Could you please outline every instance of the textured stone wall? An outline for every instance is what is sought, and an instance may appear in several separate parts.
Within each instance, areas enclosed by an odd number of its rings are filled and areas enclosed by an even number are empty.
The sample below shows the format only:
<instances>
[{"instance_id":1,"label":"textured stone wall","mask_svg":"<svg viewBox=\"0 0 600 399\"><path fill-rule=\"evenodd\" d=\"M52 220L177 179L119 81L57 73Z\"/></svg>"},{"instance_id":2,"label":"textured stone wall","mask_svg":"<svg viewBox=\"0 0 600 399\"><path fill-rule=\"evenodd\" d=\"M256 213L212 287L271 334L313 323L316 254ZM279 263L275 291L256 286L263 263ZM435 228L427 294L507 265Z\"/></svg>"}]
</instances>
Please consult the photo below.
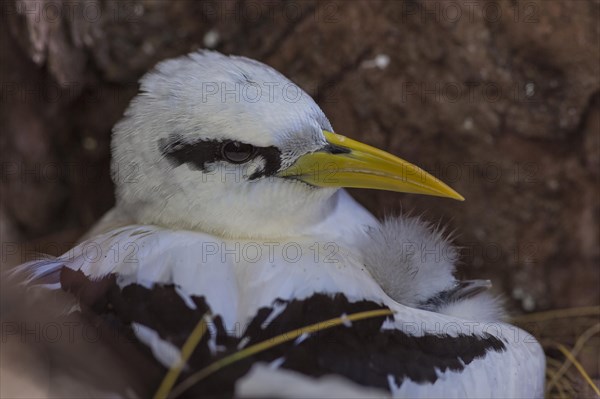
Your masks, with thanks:
<instances>
[{"instance_id":1,"label":"textured stone wall","mask_svg":"<svg viewBox=\"0 0 600 399\"><path fill-rule=\"evenodd\" d=\"M62 252L113 204L113 189L109 174L110 131L137 89L137 79L157 61L204 47L255 58L276 67L315 97L339 132L393 152L421 166L452 185L468 199L464 203L428 197L359 190L353 193L378 215L412 212L449 226L462 248L462 275L492 278L499 292L505 292L515 310L539 310L599 303L600 270L599 219L600 126L599 1L528 1L292 1L122 1L3 1L0 25L1 60L1 230L3 243L19 243L23 248L54 253ZM19 260L21 253L3 246L3 262Z\"/></svg>"}]
</instances>

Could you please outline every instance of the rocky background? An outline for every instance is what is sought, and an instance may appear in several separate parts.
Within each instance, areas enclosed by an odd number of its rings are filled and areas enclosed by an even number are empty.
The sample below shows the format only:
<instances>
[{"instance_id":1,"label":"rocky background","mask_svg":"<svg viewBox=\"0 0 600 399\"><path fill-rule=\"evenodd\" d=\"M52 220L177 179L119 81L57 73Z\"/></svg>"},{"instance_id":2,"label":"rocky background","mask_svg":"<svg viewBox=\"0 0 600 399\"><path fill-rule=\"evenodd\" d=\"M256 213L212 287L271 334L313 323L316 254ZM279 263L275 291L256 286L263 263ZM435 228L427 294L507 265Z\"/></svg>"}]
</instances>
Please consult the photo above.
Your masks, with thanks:
<instances>
[{"instance_id":1,"label":"rocky background","mask_svg":"<svg viewBox=\"0 0 600 399\"><path fill-rule=\"evenodd\" d=\"M369 191L353 193L370 209L380 216L409 211L450 227L462 249L461 275L492 279L515 313L600 304L599 185L600 163L600 1L575 0L354 1L350 2L249 0L229 1L113 1L3 0L0 25L1 217L2 263L20 262L32 251L63 253L113 204L113 188L109 175L110 131L137 90L137 79L158 61L203 48L252 57L273 66L301 86L318 101L337 131L390 151L421 166L448 183L468 199L464 203L428 197ZM597 370L598 358L590 363Z\"/></svg>"}]
</instances>

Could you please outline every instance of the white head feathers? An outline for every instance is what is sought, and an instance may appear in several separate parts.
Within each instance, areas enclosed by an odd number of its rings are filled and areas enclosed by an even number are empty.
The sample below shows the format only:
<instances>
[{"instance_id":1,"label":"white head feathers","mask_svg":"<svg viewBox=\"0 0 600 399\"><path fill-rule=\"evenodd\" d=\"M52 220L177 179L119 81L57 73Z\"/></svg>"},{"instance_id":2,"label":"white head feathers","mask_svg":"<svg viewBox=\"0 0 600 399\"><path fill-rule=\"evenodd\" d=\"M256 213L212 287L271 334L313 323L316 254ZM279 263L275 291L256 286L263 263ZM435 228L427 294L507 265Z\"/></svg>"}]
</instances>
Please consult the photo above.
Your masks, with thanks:
<instances>
[{"instance_id":1,"label":"white head feathers","mask_svg":"<svg viewBox=\"0 0 600 399\"><path fill-rule=\"evenodd\" d=\"M141 80L141 92L132 102L124 117L114 128L112 145L113 157L112 171L117 193L117 206L132 216L136 222L209 232L220 236L247 237L269 237L300 233L302 228L321 219L335 205L330 199L336 189L316 189L301 182L274 177L275 169L289 166L299 156L317 149L325 144L323 130L332 130L330 123L311 97L278 72L263 64L243 57L227 56L214 52L204 51L162 62ZM228 141L238 142L266 150L247 163L237 164L210 157L216 147L210 147L210 143L223 143ZM206 162L185 162L169 156L179 151L185 155L195 151L206 158Z\"/></svg>"}]
</instances>

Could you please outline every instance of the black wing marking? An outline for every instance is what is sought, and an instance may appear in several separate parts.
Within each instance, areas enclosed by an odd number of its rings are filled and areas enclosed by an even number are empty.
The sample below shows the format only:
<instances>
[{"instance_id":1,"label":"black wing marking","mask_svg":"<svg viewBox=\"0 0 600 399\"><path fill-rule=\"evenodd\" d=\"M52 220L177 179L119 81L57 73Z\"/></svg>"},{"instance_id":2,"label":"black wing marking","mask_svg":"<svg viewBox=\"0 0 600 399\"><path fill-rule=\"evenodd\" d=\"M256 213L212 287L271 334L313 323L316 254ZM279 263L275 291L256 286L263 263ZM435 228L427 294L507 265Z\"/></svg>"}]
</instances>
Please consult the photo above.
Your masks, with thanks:
<instances>
[{"instance_id":1,"label":"black wing marking","mask_svg":"<svg viewBox=\"0 0 600 399\"><path fill-rule=\"evenodd\" d=\"M505 344L499 339L487 334L483 336L465 335L452 336L443 334L416 336L397 330L381 329L385 318L380 317L326 329L308 336L300 343L290 341L230 365L197 384L187 394L191 397L202 395L233 396L235 382L247 373L255 362L271 362L283 358L280 367L316 377L335 374L345 377L361 385L389 390L388 375L394 376L399 385L406 378L418 383L435 382L438 377L437 371L461 371L474 359L483 357L490 351L505 351ZM82 273L63 269L70 278L65 278L64 288L71 292L83 294L82 299L97 314L131 335L131 323L140 323L157 332L162 339L180 348L198 322L210 309L202 297L191 297L196 309L190 308L179 295L173 285L156 285L150 289L134 283L120 289L113 275L99 281L89 281ZM350 302L342 293L333 296L317 294L303 300L277 301L269 308L261 308L247 326L241 326L242 336L226 330L219 315L212 318L214 337L205 334L189 361L181 378L186 378L194 372L221 358L237 351L240 344L247 346L305 326L352 313L387 308L371 301ZM220 350L211 354L208 340L215 339ZM157 388L161 380L148 380L150 390ZM152 362L152 354L147 349L148 360ZM84 290L75 286L83 284Z\"/></svg>"}]
</instances>

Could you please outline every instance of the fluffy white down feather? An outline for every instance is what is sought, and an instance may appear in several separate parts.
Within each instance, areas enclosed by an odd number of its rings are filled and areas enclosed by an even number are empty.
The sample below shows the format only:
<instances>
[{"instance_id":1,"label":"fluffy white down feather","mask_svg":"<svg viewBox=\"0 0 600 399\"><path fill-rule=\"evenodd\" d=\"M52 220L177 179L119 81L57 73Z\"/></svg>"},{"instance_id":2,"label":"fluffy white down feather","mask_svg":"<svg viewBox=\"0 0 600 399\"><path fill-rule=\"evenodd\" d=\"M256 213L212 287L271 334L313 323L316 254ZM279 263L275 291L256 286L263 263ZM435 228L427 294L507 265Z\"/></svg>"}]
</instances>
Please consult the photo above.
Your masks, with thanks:
<instances>
[{"instance_id":1,"label":"fluffy white down feather","mask_svg":"<svg viewBox=\"0 0 600 399\"><path fill-rule=\"evenodd\" d=\"M360 250L364 257L365 265L373 277L390 297L404 305L416 307L419 303L428 299L440 292L451 287L455 281L453 275L458 254L455 248L444 236L441 230L432 228L430 224L417 217L399 217L397 218L387 218L377 227L370 227L367 232L369 238L359 243Z\"/></svg>"},{"instance_id":2,"label":"fluffy white down feather","mask_svg":"<svg viewBox=\"0 0 600 399\"><path fill-rule=\"evenodd\" d=\"M458 251L444 234L444 230L436 227L418 217L408 217L387 218L377 227L370 227L367 232L368 238L359 244L367 270L390 297L398 302L408 306L415 307L440 293L453 287L456 282L454 275L458 258ZM506 319L502 300L486 292L475 296L443 304L435 309L436 312L459 318L483 321L498 321Z\"/></svg>"},{"instance_id":3,"label":"fluffy white down feather","mask_svg":"<svg viewBox=\"0 0 600 399\"><path fill-rule=\"evenodd\" d=\"M455 302L451 302L441 306L437 310L437 312L454 317L466 319L477 320L483 322L490 322L503 321L507 319L507 315L504 306L504 302L501 297L495 296L488 292L484 292L476 296Z\"/></svg>"}]
</instances>

